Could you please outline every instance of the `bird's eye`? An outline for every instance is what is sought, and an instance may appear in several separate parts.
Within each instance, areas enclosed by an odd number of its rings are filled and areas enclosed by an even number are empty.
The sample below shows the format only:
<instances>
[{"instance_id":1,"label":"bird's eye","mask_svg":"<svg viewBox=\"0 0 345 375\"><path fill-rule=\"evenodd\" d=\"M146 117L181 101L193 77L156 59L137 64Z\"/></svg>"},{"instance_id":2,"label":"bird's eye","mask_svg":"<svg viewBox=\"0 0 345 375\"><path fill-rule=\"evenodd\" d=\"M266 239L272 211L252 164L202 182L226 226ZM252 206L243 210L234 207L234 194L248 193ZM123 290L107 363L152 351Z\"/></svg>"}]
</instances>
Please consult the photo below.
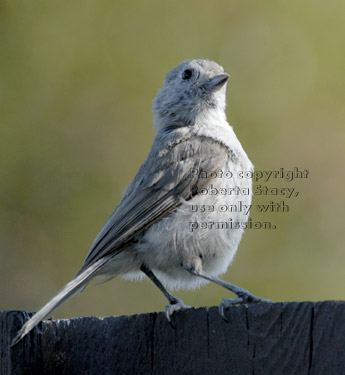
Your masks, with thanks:
<instances>
[{"instance_id":1,"label":"bird's eye","mask_svg":"<svg viewBox=\"0 0 345 375\"><path fill-rule=\"evenodd\" d=\"M188 70L185 70L182 74L182 78L183 80L187 80L191 78L193 74L192 70L186 69Z\"/></svg>"}]
</instances>

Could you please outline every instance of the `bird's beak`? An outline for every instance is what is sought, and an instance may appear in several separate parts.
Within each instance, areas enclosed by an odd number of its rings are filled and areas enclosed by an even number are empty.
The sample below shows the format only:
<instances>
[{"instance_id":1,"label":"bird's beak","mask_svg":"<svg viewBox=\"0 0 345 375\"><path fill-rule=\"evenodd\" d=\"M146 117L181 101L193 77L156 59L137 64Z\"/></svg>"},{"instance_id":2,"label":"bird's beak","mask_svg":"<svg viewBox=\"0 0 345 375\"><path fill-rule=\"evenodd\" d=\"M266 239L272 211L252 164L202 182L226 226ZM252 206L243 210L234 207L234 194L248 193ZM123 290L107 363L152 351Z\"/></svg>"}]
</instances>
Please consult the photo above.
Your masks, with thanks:
<instances>
[{"instance_id":1,"label":"bird's beak","mask_svg":"<svg viewBox=\"0 0 345 375\"><path fill-rule=\"evenodd\" d=\"M217 75L204 84L205 89L208 91L216 91L220 89L228 80L230 76L228 74L225 73Z\"/></svg>"}]
</instances>

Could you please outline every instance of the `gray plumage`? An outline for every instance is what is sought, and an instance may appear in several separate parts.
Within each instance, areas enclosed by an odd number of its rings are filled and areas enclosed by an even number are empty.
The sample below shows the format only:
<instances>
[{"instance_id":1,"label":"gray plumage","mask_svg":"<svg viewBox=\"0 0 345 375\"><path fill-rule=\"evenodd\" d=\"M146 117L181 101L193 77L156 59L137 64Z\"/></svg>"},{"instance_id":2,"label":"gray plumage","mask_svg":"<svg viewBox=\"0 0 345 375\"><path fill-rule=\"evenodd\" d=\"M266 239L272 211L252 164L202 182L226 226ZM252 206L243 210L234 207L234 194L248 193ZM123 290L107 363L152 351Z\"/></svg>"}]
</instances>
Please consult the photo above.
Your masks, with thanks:
<instances>
[{"instance_id":1,"label":"gray plumage","mask_svg":"<svg viewBox=\"0 0 345 375\"><path fill-rule=\"evenodd\" d=\"M170 303L167 312L168 320L176 310L187 307L182 302L168 293L163 287L191 289L211 280L233 291L241 297L250 297L255 303L262 300L239 288L233 289L217 281L216 277L226 271L234 256L244 229L224 229L190 230L190 222L226 222L231 218L235 221L246 222L249 216L242 212L220 212L218 206L236 204L240 198L246 206L251 204L251 180L236 178L237 172L252 170L252 165L232 129L225 119L225 95L228 76L219 65L211 60L197 59L183 62L167 74L164 83L153 103L154 123L157 132L150 152L116 208L96 238L77 277L68 284L24 325L14 340L14 345L46 316L78 291L83 289L95 276L108 280L119 275L128 278L141 278L146 274L166 295ZM248 189L248 195L203 195L198 192L211 185L215 188L237 187ZM200 172L231 171L235 177L229 179L202 178L200 173L196 175L190 172L196 169ZM191 205L213 205L216 209L212 212L191 212Z\"/></svg>"}]
</instances>

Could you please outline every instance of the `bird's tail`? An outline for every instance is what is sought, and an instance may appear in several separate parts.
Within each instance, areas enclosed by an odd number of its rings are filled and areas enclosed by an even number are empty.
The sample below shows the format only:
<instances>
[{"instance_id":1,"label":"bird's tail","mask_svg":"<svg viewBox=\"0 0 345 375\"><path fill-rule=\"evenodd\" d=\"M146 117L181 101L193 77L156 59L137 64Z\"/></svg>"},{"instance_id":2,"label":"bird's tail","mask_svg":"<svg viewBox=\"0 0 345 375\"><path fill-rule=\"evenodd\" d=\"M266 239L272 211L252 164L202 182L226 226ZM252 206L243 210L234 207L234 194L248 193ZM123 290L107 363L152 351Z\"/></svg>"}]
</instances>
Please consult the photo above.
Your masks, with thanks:
<instances>
[{"instance_id":1,"label":"bird's tail","mask_svg":"<svg viewBox=\"0 0 345 375\"><path fill-rule=\"evenodd\" d=\"M15 337L12 342L12 346L17 343L38 324L48 315L54 310L70 298L81 289L86 286L91 279L95 277L97 273L104 265L109 260L106 258L102 258L81 272L71 281L66 285L45 305L26 322Z\"/></svg>"}]
</instances>

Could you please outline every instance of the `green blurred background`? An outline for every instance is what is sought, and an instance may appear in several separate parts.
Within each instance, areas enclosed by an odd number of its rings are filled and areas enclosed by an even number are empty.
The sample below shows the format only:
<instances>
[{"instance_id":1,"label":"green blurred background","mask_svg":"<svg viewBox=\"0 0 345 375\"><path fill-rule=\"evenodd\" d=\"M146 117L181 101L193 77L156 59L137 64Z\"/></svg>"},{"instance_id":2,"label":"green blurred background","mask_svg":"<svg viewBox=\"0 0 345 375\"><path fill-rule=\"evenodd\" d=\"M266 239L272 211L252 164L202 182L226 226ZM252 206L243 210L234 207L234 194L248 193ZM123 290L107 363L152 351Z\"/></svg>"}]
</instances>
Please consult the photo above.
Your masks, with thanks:
<instances>
[{"instance_id":1,"label":"green blurred background","mask_svg":"<svg viewBox=\"0 0 345 375\"><path fill-rule=\"evenodd\" d=\"M168 70L187 58L207 57L220 63L231 76L228 87L227 115L245 149L258 170L299 167L310 170L310 179L289 183L269 184L298 188L300 196L290 201L290 212L261 215L253 211L253 220L270 220L279 226L275 231L246 231L234 263L224 278L257 294L278 301L345 299L344 203L345 41L345 2L341 0L241 1L117 1L0 1L0 309L36 310L78 271L91 244L149 151L153 137L151 103ZM147 281L139 284L117 279L101 286L90 286L54 313L55 317L129 314L162 310L167 302L157 289ZM232 295L216 286L210 285L197 291L175 293L188 304L196 306L217 305L223 297ZM255 196L255 203L266 202L269 198Z\"/></svg>"}]
</instances>

